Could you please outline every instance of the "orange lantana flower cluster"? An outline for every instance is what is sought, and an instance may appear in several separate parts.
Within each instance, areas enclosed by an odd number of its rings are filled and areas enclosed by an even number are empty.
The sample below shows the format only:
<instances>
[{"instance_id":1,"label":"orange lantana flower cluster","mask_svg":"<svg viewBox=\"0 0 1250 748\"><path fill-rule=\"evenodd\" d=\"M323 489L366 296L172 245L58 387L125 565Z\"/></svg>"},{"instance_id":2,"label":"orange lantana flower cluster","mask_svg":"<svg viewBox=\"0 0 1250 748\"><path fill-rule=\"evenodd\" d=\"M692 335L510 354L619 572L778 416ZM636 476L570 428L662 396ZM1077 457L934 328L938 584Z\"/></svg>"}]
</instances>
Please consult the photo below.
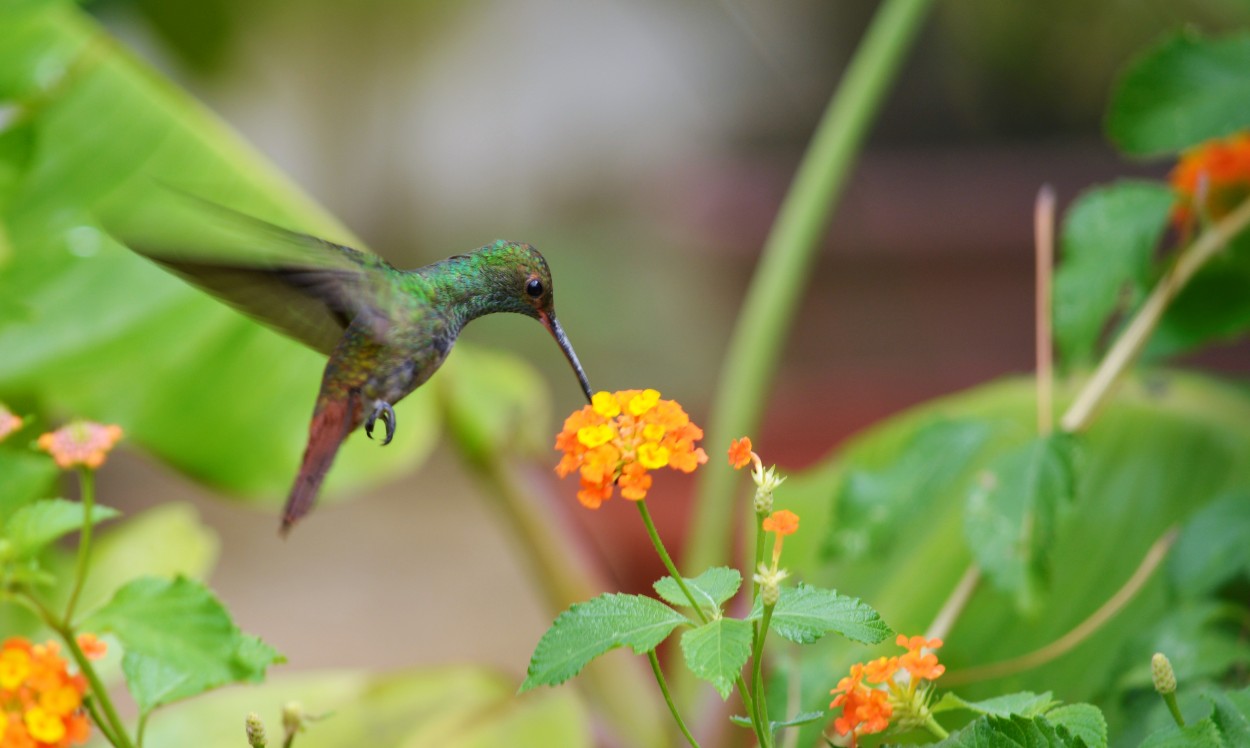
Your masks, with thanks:
<instances>
[{"instance_id":1,"label":"orange lantana flower cluster","mask_svg":"<svg viewBox=\"0 0 1250 748\"><path fill-rule=\"evenodd\" d=\"M676 401L661 400L659 391L647 389L595 393L591 403L568 417L556 439L555 449L565 452L555 470L562 478L575 471L579 472L581 483L577 496L582 505L593 509L612 496L614 486L619 485L622 497L636 501L644 499L652 483L650 471L666 467L689 473L708 460L703 449L694 445L704 435Z\"/></svg>"},{"instance_id":2,"label":"orange lantana flower cluster","mask_svg":"<svg viewBox=\"0 0 1250 748\"><path fill-rule=\"evenodd\" d=\"M0 646L0 748L61 748L86 743L91 727L83 707L83 696L87 689L86 679L80 674L69 674L66 660L59 654L59 645L53 641L35 645L22 637L11 637ZM92 635L84 634L79 640L88 656L103 656L104 645Z\"/></svg>"},{"instance_id":3,"label":"orange lantana flower cluster","mask_svg":"<svg viewBox=\"0 0 1250 748\"><path fill-rule=\"evenodd\" d=\"M78 466L96 469L100 467L113 447L121 438L123 434L122 429L116 425L106 425L82 420L72 422L55 431L43 434L37 440L39 448L49 453L63 470Z\"/></svg>"},{"instance_id":4,"label":"orange lantana flower cluster","mask_svg":"<svg viewBox=\"0 0 1250 748\"><path fill-rule=\"evenodd\" d=\"M885 731L892 720L903 729L911 729L922 725L931 718L928 706L929 687L924 681L933 682L945 672L933 651L944 645L941 639L899 635L895 642L908 650L905 654L893 657L882 657L867 663L857 663L851 666L850 675L841 679L831 693L835 695L830 707L842 709L842 714L834 721L834 729L839 735L851 737L849 745L856 746L858 736Z\"/></svg>"},{"instance_id":5,"label":"orange lantana flower cluster","mask_svg":"<svg viewBox=\"0 0 1250 748\"><path fill-rule=\"evenodd\" d=\"M1193 148L1183 154L1169 176L1169 181L1178 195L1178 201L1172 212L1172 221L1180 226L1190 226L1196 212L1217 219L1225 215L1250 195L1250 133L1239 133L1227 138L1211 140Z\"/></svg>"}]
</instances>

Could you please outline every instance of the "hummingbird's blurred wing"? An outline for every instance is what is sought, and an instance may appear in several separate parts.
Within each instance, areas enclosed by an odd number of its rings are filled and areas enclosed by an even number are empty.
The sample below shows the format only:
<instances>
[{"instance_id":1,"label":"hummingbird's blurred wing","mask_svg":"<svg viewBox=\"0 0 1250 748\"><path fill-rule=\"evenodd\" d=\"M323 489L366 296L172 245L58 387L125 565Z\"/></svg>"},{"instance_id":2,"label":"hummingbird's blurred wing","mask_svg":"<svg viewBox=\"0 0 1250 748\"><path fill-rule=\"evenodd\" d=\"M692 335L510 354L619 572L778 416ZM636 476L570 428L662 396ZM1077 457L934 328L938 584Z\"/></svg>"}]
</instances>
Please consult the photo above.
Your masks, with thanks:
<instances>
[{"instance_id":1,"label":"hummingbird's blurred wing","mask_svg":"<svg viewBox=\"0 0 1250 748\"><path fill-rule=\"evenodd\" d=\"M298 233L212 203L204 203L195 210L196 220L166 220L135 224L114 232L116 238L131 249L260 322L329 356L349 324L355 321L380 341L386 341L390 326L386 309L395 309L395 287L391 275L397 272L382 258L309 235Z\"/></svg>"}]
</instances>

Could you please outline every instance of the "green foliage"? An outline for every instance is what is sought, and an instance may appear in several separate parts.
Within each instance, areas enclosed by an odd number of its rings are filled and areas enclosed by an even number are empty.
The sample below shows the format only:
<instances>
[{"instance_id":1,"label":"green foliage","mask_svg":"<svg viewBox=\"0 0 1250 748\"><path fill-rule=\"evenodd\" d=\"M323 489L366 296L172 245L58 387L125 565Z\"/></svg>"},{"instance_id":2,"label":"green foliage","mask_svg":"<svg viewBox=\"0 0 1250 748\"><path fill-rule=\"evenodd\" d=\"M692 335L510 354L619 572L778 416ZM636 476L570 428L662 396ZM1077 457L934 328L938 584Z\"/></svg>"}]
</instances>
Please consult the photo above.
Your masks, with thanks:
<instances>
[{"instance_id":1,"label":"green foliage","mask_svg":"<svg viewBox=\"0 0 1250 748\"><path fill-rule=\"evenodd\" d=\"M49 544L61 537L82 527L84 522L84 508L82 504L58 498L40 500L19 508L0 526L0 548L4 549L0 557L15 560L26 559L40 552ZM97 505L92 508L90 523L94 525L119 515L118 511L108 507Z\"/></svg>"},{"instance_id":2,"label":"green foliage","mask_svg":"<svg viewBox=\"0 0 1250 748\"><path fill-rule=\"evenodd\" d=\"M715 567L692 579L684 579L686 587L695 598L703 612L711 617L718 617L723 604L736 594L742 583L742 574L735 569L724 567ZM675 606L690 607L690 602L672 577L666 576L654 582L654 590L667 602Z\"/></svg>"},{"instance_id":3,"label":"green foliage","mask_svg":"<svg viewBox=\"0 0 1250 748\"><path fill-rule=\"evenodd\" d=\"M1243 234L1231 240L1228 248L1210 260L1172 302L1151 339L1146 353L1153 357L1183 353L1213 342L1236 339L1250 329L1250 297L1244 290L1250 283L1250 235Z\"/></svg>"},{"instance_id":4,"label":"green foliage","mask_svg":"<svg viewBox=\"0 0 1250 748\"><path fill-rule=\"evenodd\" d=\"M1198 510L1184 526L1169 558L1168 569L1174 585L1194 595L1210 593L1237 576L1250 578L1250 545L1245 540L1250 537L1250 494L1242 489L1224 495Z\"/></svg>"},{"instance_id":5,"label":"green foliage","mask_svg":"<svg viewBox=\"0 0 1250 748\"><path fill-rule=\"evenodd\" d=\"M696 676L711 683L724 700L728 698L750 655L752 642L752 626L748 621L736 619L718 618L684 633L680 640L686 664Z\"/></svg>"},{"instance_id":6,"label":"green foliage","mask_svg":"<svg viewBox=\"0 0 1250 748\"><path fill-rule=\"evenodd\" d=\"M1021 716L1030 717L1044 715L1058 704L1051 692L1037 694L1026 691L992 697L978 701L968 701L949 691L931 707L934 713L963 709L972 711L978 714L999 717Z\"/></svg>"},{"instance_id":7,"label":"green foliage","mask_svg":"<svg viewBox=\"0 0 1250 748\"><path fill-rule=\"evenodd\" d=\"M1091 748L1106 748L1108 741L1108 727L1102 712L1095 706L1088 704L1067 704L1049 711L1046 715L1051 722L1065 728L1075 737L1081 740Z\"/></svg>"},{"instance_id":8,"label":"green foliage","mask_svg":"<svg viewBox=\"0 0 1250 748\"><path fill-rule=\"evenodd\" d=\"M1123 181L1087 190L1076 199L1065 215L1061 232L1061 263L1055 277L1054 301L1055 342L1066 364L1087 364L1094 355L1096 345L1113 314L1143 297L1153 276L1153 254L1167 225L1168 213L1175 200L1175 194L1163 184L1136 181Z\"/></svg>"},{"instance_id":9,"label":"green foliage","mask_svg":"<svg viewBox=\"0 0 1250 748\"><path fill-rule=\"evenodd\" d=\"M969 496L965 517L965 534L970 548L984 573L1001 589L1014 595L1022 609L1028 610L1036 605L1039 592L1049 582L1051 565L1049 556L1061 517L1061 511L1073 502L1075 487L1072 438L1062 434L1041 437L996 457L979 477Z\"/></svg>"},{"instance_id":10,"label":"green foliage","mask_svg":"<svg viewBox=\"0 0 1250 748\"><path fill-rule=\"evenodd\" d=\"M44 456L33 454L28 451L9 448L5 445L0 445L0 475L4 476L4 490L0 492L0 521L4 520L20 507L38 498L46 495L57 473L57 468L52 460ZM19 437L9 436L13 440Z\"/></svg>"},{"instance_id":11,"label":"green foliage","mask_svg":"<svg viewBox=\"0 0 1250 748\"><path fill-rule=\"evenodd\" d=\"M836 557L850 558L883 553L905 532L907 513L965 476L996 429L987 422L938 419L917 430L897 458L882 466L852 468L839 488L835 501L841 521L831 525L833 531L827 538L827 551Z\"/></svg>"},{"instance_id":12,"label":"green foliage","mask_svg":"<svg viewBox=\"0 0 1250 748\"><path fill-rule=\"evenodd\" d=\"M142 712L231 683L261 681L268 666L285 661L274 650L255 637L243 634L232 622L227 611L211 592L199 583L180 576L170 580L142 576L120 588L109 602L92 613L84 623L85 629L116 634L125 649L123 666L128 686Z\"/></svg>"},{"instance_id":13,"label":"green foliage","mask_svg":"<svg viewBox=\"0 0 1250 748\"><path fill-rule=\"evenodd\" d=\"M1107 136L1125 153L1137 156L1155 156L1171 154L1207 139L1227 135L1250 125L1250 56L1250 35L1240 34L1218 39L1206 39L1193 32L1184 32L1166 40L1146 53L1127 69L1112 96L1106 119Z\"/></svg>"},{"instance_id":14,"label":"green foliage","mask_svg":"<svg viewBox=\"0 0 1250 748\"><path fill-rule=\"evenodd\" d=\"M540 685L556 685L576 675L589 661L614 648L628 646L639 655L651 651L679 625L691 623L686 617L654 599L639 595L605 594L583 603L576 604L560 615L540 640L531 659L525 680L519 690L523 692Z\"/></svg>"},{"instance_id":15,"label":"green foliage","mask_svg":"<svg viewBox=\"0 0 1250 748\"><path fill-rule=\"evenodd\" d=\"M1029 718L1021 716L1005 717L983 716L944 740L935 744L935 748L1093 748L1088 743L1062 726L1054 723L1042 716Z\"/></svg>"},{"instance_id":16,"label":"green foliage","mask_svg":"<svg viewBox=\"0 0 1250 748\"><path fill-rule=\"evenodd\" d=\"M1202 697L1210 711L1206 716L1183 727L1171 724L1151 734L1142 743L1142 748L1228 748L1250 744L1250 688L1237 691L1225 691L1213 690L1203 693Z\"/></svg>"},{"instance_id":17,"label":"green foliage","mask_svg":"<svg viewBox=\"0 0 1250 748\"><path fill-rule=\"evenodd\" d=\"M801 583L796 587L783 587L771 618L770 629L782 637L801 644L811 643L833 631L853 641L869 644L880 643L892 633L875 610L858 599L840 595L834 591L822 589ZM758 598L748 620L762 619L762 602Z\"/></svg>"}]
</instances>

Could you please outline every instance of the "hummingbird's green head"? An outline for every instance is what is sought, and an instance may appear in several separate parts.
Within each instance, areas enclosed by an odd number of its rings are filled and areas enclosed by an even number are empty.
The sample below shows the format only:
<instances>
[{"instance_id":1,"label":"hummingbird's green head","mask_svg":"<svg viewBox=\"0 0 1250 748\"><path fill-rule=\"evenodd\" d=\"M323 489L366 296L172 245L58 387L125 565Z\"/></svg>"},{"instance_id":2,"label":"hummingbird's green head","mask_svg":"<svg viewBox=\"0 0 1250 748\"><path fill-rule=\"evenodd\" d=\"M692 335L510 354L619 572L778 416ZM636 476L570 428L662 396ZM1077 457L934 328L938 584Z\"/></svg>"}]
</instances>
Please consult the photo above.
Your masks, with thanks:
<instances>
[{"instance_id":1,"label":"hummingbird's green head","mask_svg":"<svg viewBox=\"0 0 1250 748\"><path fill-rule=\"evenodd\" d=\"M529 244L500 240L475 252L480 274L489 287L486 312L512 312L524 314L539 320L553 336L571 365L588 400L593 394L585 374L555 314L551 273L548 264L540 252Z\"/></svg>"}]
</instances>

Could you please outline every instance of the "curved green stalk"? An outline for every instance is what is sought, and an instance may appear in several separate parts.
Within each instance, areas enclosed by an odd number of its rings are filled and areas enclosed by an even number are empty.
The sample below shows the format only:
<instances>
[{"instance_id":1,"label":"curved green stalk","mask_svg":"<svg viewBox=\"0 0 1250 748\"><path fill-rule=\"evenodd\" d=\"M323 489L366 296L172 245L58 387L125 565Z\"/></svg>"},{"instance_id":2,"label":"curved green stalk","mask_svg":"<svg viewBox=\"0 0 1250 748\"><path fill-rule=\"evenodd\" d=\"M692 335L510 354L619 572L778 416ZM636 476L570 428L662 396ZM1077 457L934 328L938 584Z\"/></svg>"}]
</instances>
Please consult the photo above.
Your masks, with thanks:
<instances>
[{"instance_id":1,"label":"curved green stalk","mask_svg":"<svg viewBox=\"0 0 1250 748\"><path fill-rule=\"evenodd\" d=\"M681 716L675 703L672 698L654 649L647 652L650 663L657 682L660 688L666 703L679 728L689 744L694 748L700 748L698 743L690 732Z\"/></svg>"},{"instance_id":2,"label":"curved green stalk","mask_svg":"<svg viewBox=\"0 0 1250 748\"><path fill-rule=\"evenodd\" d=\"M681 575L676 568L660 537L644 500L635 501L638 508L648 535L656 551L670 575L675 581L695 611L701 623L705 624L710 621L689 589Z\"/></svg>"},{"instance_id":3,"label":"curved green stalk","mask_svg":"<svg viewBox=\"0 0 1250 748\"><path fill-rule=\"evenodd\" d=\"M765 397L777 369L779 357L822 236L867 131L904 56L918 32L931 0L885 0L871 23L821 121L766 242L760 264L749 289L729 347L714 405L708 442L718 449L736 437L756 430ZM689 568L706 568L722 557L728 545L733 497L733 474L726 465L707 465L701 479L686 559Z\"/></svg>"},{"instance_id":4,"label":"curved green stalk","mask_svg":"<svg viewBox=\"0 0 1250 748\"><path fill-rule=\"evenodd\" d=\"M78 470L80 482L81 503L83 510L83 521L78 549L73 585L68 600L63 618L67 626L72 623L74 610L85 581L89 566L93 523L91 518L94 506L94 470L84 467Z\"/></svg>"}]
</instances>

